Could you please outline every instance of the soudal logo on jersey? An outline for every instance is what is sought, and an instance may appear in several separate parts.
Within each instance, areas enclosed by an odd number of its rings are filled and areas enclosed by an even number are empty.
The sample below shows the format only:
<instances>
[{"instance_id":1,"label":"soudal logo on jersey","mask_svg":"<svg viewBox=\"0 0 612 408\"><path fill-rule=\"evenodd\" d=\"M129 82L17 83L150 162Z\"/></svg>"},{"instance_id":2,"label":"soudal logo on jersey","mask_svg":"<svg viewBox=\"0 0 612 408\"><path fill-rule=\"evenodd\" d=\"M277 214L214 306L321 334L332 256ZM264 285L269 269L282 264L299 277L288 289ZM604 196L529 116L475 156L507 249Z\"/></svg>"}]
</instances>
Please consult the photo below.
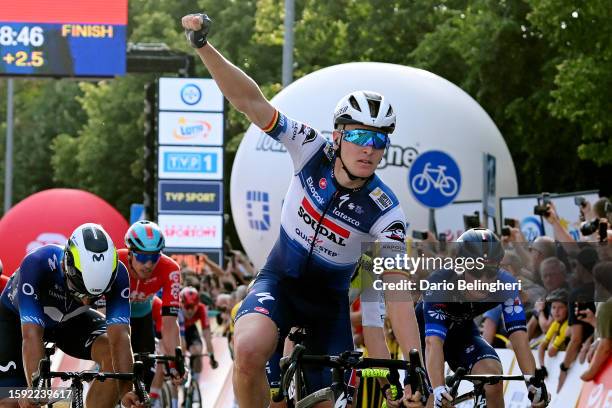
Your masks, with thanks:
<instances>
[{"instance_id":1,"label":"soudal logo on jersey","mask_svg":"<svg viewBox=\"0 0 612 408\"><path fill-rule=\"evenodd\" d=\"M399 221L395 221L387 226L382 232L388 238L393 239L397 241L404 242L405 240L405 226L403 222Z\"/></svg>"},{"instance_id":2,"label":"soudal logo on jersey","mask_svg":"<svg viewBox=\"0 0 612 408\"><path fill-rule=\"evenodd\" d=\"M316 232L318 231L317 237L321 236L334 243L341 246L346 246L345 240L349 238L351 232L338 225L329 219L323 219L319 225L319 221L321 216L305 197L304 197L298 210L298 216Z\"/></svg>"}]
</instances>

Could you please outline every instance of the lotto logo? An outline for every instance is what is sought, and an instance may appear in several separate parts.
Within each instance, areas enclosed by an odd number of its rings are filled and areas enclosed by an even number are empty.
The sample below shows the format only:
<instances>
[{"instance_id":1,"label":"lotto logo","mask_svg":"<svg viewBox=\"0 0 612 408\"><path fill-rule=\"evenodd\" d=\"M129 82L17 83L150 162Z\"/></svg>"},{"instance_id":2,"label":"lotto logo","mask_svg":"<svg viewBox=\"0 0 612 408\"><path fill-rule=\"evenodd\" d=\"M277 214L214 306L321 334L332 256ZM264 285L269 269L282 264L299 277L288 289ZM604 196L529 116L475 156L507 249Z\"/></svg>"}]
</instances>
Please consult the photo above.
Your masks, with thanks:
<instances>
[{"instance_id":1,"label":"lotto logo","mask_svg":"<svg viewBox=\"0 0 612 408\"><path fill-rule=\"evenodd\" d=\"M247 191L247 214L250 228L259 231L267 231L270 227L270 216L269 197L269 193L258 191Z\"/></svg>"}]
</instances>

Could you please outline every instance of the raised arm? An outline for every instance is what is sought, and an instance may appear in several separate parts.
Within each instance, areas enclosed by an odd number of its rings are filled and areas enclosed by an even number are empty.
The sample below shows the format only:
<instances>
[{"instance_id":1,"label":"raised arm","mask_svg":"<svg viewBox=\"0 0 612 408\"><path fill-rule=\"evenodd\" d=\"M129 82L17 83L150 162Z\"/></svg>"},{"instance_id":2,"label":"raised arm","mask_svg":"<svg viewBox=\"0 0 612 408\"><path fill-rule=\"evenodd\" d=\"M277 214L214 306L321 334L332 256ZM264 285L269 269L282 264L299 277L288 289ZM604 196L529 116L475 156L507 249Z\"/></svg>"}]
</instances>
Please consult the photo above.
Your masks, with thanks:
<instances>
[{"instance_id":1,"label":"raised arm","mask_svg":"<svg viewBox=\"0 0 612 408\"><path fill-rule=\"evenodd\" d=\"M240 69L222 56L206 39L211 22L204 14L190 14L182 18L182 25L189 37L193 38L195 33L196 41L191 41L198 54L224 95L235 108L246 115L252 123L263 129L268 126L274 117L275 109L264 96L256 82Z\"/></svg>"}]
</instances>

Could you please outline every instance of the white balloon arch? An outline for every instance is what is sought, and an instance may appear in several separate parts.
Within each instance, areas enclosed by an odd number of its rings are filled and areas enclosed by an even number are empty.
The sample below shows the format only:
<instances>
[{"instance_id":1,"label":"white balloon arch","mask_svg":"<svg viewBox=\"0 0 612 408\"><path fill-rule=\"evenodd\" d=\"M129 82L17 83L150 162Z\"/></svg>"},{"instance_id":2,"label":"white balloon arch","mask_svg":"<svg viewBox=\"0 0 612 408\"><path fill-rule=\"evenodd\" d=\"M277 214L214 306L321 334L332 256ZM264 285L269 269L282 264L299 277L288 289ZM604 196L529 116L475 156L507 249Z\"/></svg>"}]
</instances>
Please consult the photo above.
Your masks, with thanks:
<instances>
[{"instance_id":1,"label":"white balloon arch","mask_svg":"<svg viewBox=\"0 0 612 408\"><path fill-rule=\"evenodd\" d=\"M467 93L448 81L427 71L393 64L364 62L338 65L319 70L296 81L283 90L272 99L272 104L289 116L306 123L331 136L333 111L338 100L351 91L362 89L377 91L389 98L397 115L397 128L391 136L392 143L376 172L396 193L405 212L409 229L427 229L428 208L416 201L409 185L408 176L410 167L417 157L425 152L433 150L443 151L451 157L459 168L461 180L455 200L481 200L483 187L482 164L483 151L492 154L497 160L496 196L515 196L518 189L514 165L504 139L489 116ZM240 240L247 254L258 268L262 266L279 233L281 206L292 176L293 168L290 158L283 146L266 135L257 126L251 125L239 147L233 165L230 187L230 194L232 215Z\"/></svg>"}]
</instances>

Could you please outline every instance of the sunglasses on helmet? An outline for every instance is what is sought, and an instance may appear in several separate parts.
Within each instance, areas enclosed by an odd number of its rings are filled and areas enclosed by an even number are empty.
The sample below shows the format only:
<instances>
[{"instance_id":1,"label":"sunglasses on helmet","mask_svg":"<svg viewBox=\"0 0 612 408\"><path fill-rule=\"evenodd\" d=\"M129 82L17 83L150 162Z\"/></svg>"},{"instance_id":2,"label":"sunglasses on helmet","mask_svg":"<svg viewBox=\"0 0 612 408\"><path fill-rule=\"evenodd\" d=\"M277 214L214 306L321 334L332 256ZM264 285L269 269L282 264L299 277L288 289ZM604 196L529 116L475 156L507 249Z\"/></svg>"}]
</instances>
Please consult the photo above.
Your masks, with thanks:
<instances>
[{"instance_id":1,"label":"sunglasses on helmet","mask_svg":"<svg viewBox=\"0 0 612 408\"><path fill-rule=\"evenodd\" d=\"M161 256L161 252L156 252L152 253L150 252L142 252L132 251L133 255L138 262L145 264L150 261L150 262L155 263L158 261Z\"/></svg>"},{"instance_id":2,"label":"sunglasses on helmet","mask_svg":"<svg viewBox=\"0 0 612 408\"><path fill-rule=\"evenodd\" d=\"M375 149L385 149L390 143L389 136L385 133L379 132L371 130L361 129L355 129L353 130L343 130L342 133L345 140L351 143L361 146L371 146Z\"/></svg>"}]
</instances>

